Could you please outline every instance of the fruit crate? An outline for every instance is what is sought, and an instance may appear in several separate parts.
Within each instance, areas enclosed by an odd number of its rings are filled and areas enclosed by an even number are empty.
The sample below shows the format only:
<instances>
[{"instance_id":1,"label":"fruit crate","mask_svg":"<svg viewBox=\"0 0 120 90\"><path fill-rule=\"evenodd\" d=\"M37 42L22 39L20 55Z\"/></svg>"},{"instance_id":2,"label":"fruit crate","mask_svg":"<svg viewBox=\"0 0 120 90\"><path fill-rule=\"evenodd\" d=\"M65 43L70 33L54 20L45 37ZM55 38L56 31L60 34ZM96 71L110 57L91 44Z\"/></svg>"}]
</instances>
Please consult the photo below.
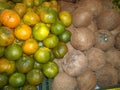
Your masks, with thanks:
<instances>
[{"instance_id":1,"label":"fruit crate","mask_svg":"<svg viewBox=\"0 0 120 90\"><path fill-rule=\"evenodd\" d=\"M37 86L37 90L52 90L52 83L53 79L51 79L45 78L43 82L39 85ZM120 84L118 85L109 87L103 88L97 85L96 86L95 90L120 90Z\"/></svg>"},{"instance_id":2,"label":"fruit crate","mask_svg":"<svg viewBox=\"0 0 120 90\"><path fill-rule=\"evenodd\" d=\"M37 88L37 90L52 90L52 81L53 79L44 78L44 80L40 85L36 86ZM19 89L22 90L22 88ZM1 89L0 88L0 90L1 90Z\"/></svg>"},{"instance_id":3,"label":"fruit crate","mask_svg":"<svg viewBox=\"0 0 120 90\"><path fill-rule=\"evenodd\" d=\"M52 90L52 80L54 79L49 79L45 78L43 82L38 86L37 85L38 89L39 90Z\"/></svg>"}]
</instances>

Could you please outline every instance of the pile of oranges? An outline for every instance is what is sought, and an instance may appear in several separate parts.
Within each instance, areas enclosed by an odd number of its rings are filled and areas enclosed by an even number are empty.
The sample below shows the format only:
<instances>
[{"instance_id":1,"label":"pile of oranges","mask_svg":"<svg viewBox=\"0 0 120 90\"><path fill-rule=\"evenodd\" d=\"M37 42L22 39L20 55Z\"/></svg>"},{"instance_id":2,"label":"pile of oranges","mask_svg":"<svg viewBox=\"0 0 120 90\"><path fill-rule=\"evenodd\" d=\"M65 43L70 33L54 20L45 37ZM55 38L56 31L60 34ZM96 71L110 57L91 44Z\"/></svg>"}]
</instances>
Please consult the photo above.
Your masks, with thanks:
<instances>
[{"instance_id":1,"label":"pile of oranges","mask_svg":"<svg viewBox=\"0 0 120 90\"><path fill-rule=\"evenodd\" d=\"M44 77L50 78L54 78L57 74L59 71L57 64L54 61L55 58L59 59L64 57L68 50L66 43L70 41L71 36L71 32L65 28L69 26L70 26L72 22L72 18L69 12L67 11L61 11L58 2L55 0L48 0L50 1L44 0L15 0L9 1L5 0L1 0L0 3L7 3L3 5L9 5L9 7L7 6L0 8L0 88L4 88L4 90L10 90L10 88L18 88L22 87L23 90L28 90L27 88L33 88L29 90L35 90L37 84L38 86L44 79Z\"/></svg>"}]
</instances>

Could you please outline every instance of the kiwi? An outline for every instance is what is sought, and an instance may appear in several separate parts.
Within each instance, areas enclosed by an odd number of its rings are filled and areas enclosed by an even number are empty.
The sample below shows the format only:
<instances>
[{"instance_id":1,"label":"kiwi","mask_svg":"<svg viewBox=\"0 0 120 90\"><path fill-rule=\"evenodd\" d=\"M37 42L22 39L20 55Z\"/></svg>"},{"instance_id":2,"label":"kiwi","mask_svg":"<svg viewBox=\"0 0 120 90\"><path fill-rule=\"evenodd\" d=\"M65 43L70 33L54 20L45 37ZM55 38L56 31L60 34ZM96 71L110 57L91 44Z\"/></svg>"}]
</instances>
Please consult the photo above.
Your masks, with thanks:
<instances>
[{"instance_id":1,"label":"kiwi","mask_svg":"<svg viewBox=\"0 0 120 90\"><path fill-rule=\"evenodd\" d=\"M103 6L102 8L102 4L100 0L84 0L83 2L83 0L82 1L79 6L82 7L83 7L88 10L90 10L93 14L94 19L95 18L99 15L102 10ZM80 0L80 1L81 1L81 0Z\"/></svg>"},{"instance_id":2,"label":"kiwi","mask_svg":"<svg viewBox=\"0 0 120 90\"><path fill-rule=\"evenodd\" d=\"M63 1L64 0L59 0L58 3L58 4L60 7L61 11L67 11L71 13L72 15L72 13L75 9L75 3Z\"/></svg>"},{"instance_id":3,"label":"kiwi","mask_svg":"<svg viewBox=\"0 0 120 90\"><path fill-rule=\"evenodd\" d=\"M120 15L118 11L115 9L105 9L107 10L103 10L98 16L97 21L97 25L99 29L103 29L112 30L118 26L119 24L120 19Z\"/></svg>"},{"instance_id":4,"label":"kiwi","mask_svg":"<svg viewBox=\"0 0 120 90\"><path fill-rule=\"evenodd\" d=\"M109 49L114 46L115 41L114 38L114 37L109 30L103 29L99 29L96 33L95 31L96 42L95 43L95 47L105 51Z\"/></svg>"},{"instance_id":5,"label":"kiwi","mask_svg":"<svg viewBox=\"0 0 120 90\"><path fill-rule=\"evenodd\" d=\"M92 12L82 7L78 7L78 8L74 10L73 15L73 25L76 27L84 27L88 26L91 22L93 18L93 16Z\"/></svg>"},{"instance_id":6,"label":"kiwi","mask_svg":"<svg viewBox=\"0 0 120 90\"><path fill-rule=\"evenodd\" d=\"M73 50L72 52L68 52L65 56L64 60L62 64L63 69L68 75L73 76L78 76L88 68L87 65L88 67L88 60L84 53L78 50Z\"/></svg>"},{"instance_id":7,"label":"kiwi","mask_svg":"<svg viewBox=\"0 0 120 90\"><path fill-rule=\"evenodd\" d=\"M93 32L86 27L82 27L80 28L76 28L73 32L71 37L71 41L70 42L72 46L76 49L81 50L79 51L84 51L90 49L92 46L93 48L93 46L95 43L95 37L94 32Z\"/></svg>"},{"instance_id":8,"label":"kiwi","mask_svg":"<svg viewBox=\"0 0 120 90\"><path fill-rule=\"evenodd\" d=\"M114 67L120 69L120 51L118 49L113 48L109 49L109 50L105 52L105 54L107 58L106 59L108 63L109 63Z\"/></svg>"},{"instance_id":9,"label":"kiwi","mask_svg":"<svg viewBox=\"0 0 120 90\"><path fill-rule=\"evenodd\" d=\"M65 73L66 72L61 72L59 73L58 73L56 77L53 79L52 86L52 90L76 90L77 86L77 82L75 77L72 77Z\"/></svg>"},{"instance_id":10,"label":"kiwi","mask_svg":"<svg viewBox=\"0 0 120 90\"><path fill-rule=\"evenodd\" d=\"M115 40L115 47L120 50L120 32L116 35Z\"/></svg>"},{"instance_id":11,"label":"kiwi","mask_svg":"<svg viewBox=\"0 0 120 90\"><path fill-rule=\"evenodd\" d=\"M106 61L106 59L104 51L98 48L93 47L93 48L90 49L86 51L86 55L88 59L88 69L89 67L92 71L96 71L100 69L105 65Z\"/></svg>"},{"instance_id":12,"label":"kiwi","mask_svg":"<svg viewBox=\"0 0 120 90\"><path fill-rule=\"evenodd\" d=\"M118 83L118 73L116 69L111 65L110 64L106 64L105 66L96 72L95 71L97 79L97 83L99 86L105 88L103 87L108 87L117 85Z\"/></svg>"},{"instance_id":13,"label":"kiwi","mask_svg":"<svg viewBox=\"0 0 120 90\"><path fill-rule=\"evenodd\" d=\"M87 70L81 74L77 77L77 82L79 90L94 90L96 86L97 82L96 76L94 72L91 70Z\"/></svg>"}]
</instances>

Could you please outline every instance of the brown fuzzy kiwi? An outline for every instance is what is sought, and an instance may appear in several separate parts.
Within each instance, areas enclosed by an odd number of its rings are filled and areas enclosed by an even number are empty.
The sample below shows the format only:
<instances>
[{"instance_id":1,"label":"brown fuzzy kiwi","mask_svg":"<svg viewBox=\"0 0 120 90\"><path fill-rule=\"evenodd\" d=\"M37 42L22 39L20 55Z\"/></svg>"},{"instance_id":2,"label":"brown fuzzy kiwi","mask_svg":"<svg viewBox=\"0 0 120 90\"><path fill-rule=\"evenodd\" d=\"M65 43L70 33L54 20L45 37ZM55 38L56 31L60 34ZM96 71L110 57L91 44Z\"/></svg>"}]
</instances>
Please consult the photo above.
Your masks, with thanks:
<instances>
[{"instance_id":1,"label":"brown fuzzy kiwi","mask_svg":"<svg viewBox=\"0 0 120 90\"><path fill-rule=\"evenodd\" d=\"M117 69L118 73L118 82L120 85L120 69Z\"/></svg>"},{"instance_id":2,"label":"brown fuzzy kiwi","mask_svg":"<svg viewBox=\"0 0 120 90\"><path fill-rule=\"evenodd\" d=\"M100 0L102 4L103 10L112 9L114 6L112 2L112 0Z\"/></svg>"},{"instance_id":3,"label":"brown fuzzy kiwi","mask_svg":"<svg viewBox=\"0 0 120 90\"><path fill-rule=\"evenodd\" d=\"M96 72L95 71L97 79L97 83L99 86L104 88L105 87L114 86L118 84L118 73L116 69L109 64L106 64L105 66Z\"/></svg>"},{"instance_id":4,"label":"brown fuzzy kiwi","mask_svg":"<svg viewBox=\"0 0 120 90\"><path fill-rule=\"evenodd\" d=\"M62 63L64 59L64 58L60 59L54 59L54 62L58 65L59 69L59 72L64 72L62 67Z\"/></svg>"},{"instance_id":5,"label":"brown fuzzy kiwi","mask_svg":"<svg viewBox=\"0 0 120 90\"><path fill-rule=\"evenodd\" d=\"M70 2L62 1L64 0L59 0L58 3L60 7L61 11L67 11L71 13L72 15L72 13L75 9L76 8L74 3Z\"/></svg>"},{"instance_id":6,"label":"brown fuzzy kiwi","mask_svg":"<svg viewBox=\"0 0 120 90\"><path fill-rule=\"evenodd\" d=\"M112 33L115 38L117 34L120 33L120 26L119 24L116 28L111 31L111 33Z\"/></svg>"},{"instance_id":7,"label":"brown fuzzy kiwi","mask_svg":"<svg viewBox=\"0 0 120 90\"><path fill-rule=\"evenodd\" d=\"M75 9L72 15L74 16L72 16L73 18L73 25L76 27L84 27L88 26L91 22L93 18L93 15L91 11L87 10L83 7L77 7L79 8Z\"/></svg>"},{"instance_id":8,"label":"brown fuzzy kiwi","mask_svg":"<svg viewBox=\"0 0 120 90\"><path fill-rule=\"evenodd\" d=\"M92 46L93 48L93 46L95 43L95 36L93 32L87 28L83 27L79 28L76 28L73 32L71 38L70 44L71 42L71 44L74 48L82 51L90 49Z\"/></svg>"},{"instance_id":9,"label":"brown fuzzy kiwi","mask_svg":"<svg viewBox=\"0 0 120 90\"><path fill-rule=\"evenodd\" d=\"M97 82L96 76L94 72L91 70L87 70L81 74L77 77L77 82L79 90L94 90L96 86Z\"/></svg>"},{"instance_id":10,"label":"brown fuzzy kiwi","mask_svg":"<svg viewBox=\"0 0 120 90\"><path fill-rule=\"evenodd\" d=\"M96 48L100 48L100 49L105 51L109 49L114 46L115 41L114 38L114 37L109 30L101 29L99 30L96 32L95 31L96 41L95 46Z\"/></svg>"},{"instance_id":11,"label":"brown fuzzy kiwi","mask_svg":"<svg viewBox=\"0 0 120 90\"><path fill-rule=\"evenodd\" d=\"M109 9L102 11L98 16L97 21L97 25L99 29L103 29L112 30L118 26L119 24L120 19L120 15L118 11L115 9Z\"/></svg>"},{"instance_id":12,"label":"brown fuzzy kiwi","mask_svg":"<svg viewBox=\"0 0 120 90\"><path fill-rule=\"evenodd\" d=\"M78 76L88 68L87 65L88 67L88 60L84 53L78 50L73 50L72 52L68 52L65 56L64 61L63 60L62 66L64 71L71 76Z\"/></svg>"},{"instance_id":13,"label":"brown fuzzy kiwi","mask_svg":"<svg viewBox=\"0 0 120 90\"><path fill-rule=\"evenodd\" d=\"M86 27L89 29L94 32L96 32L98 29L96 23L94 21L90 21L92 22Z\"/></svg>"},{"instance_id":14,"label":"brown fuzzy kiwi","mask_svg":"<svg viewBox=\"0 0 120 90\"><path fill-rule=\"evenodd\" d=\"M66 72L61 72L59 73L58 73L56 77L53 79L52 86L52 90L76 90L77 86L77 82L75 77L72 77L65 73Z\"/></svg>"},{"instance_id":15,"label":"brown fuzzy kiwi","mask_svg":"<svg viewBox=\"0 0 120 90\"><path fill-rule=\"evenodd\" d=\"M115 40L115 47L120 50L120 32L116 35Z\"/></svg>"},{"instance_id":16,"label":"brown fuzzy kiwi","mask_svg":"<svg viewBox=\"0 0 120 90\"><path fill-rule=\"evenodd\" d=\"M109 49L109 50L105 52L105 54L107 58L106 59L108 63L109 63L116 68L118 68L120 71L120 51L118 49L112 48L113 49Z\"/></svg>"},{"instance_id":17,"label":"brown fuzzy kiwi","mask_svg":"<svg viewBox=\"0 0 120 90\"><path fill-rule=\"evenodd\" d=\"M106 59L104 51L101 50L101 49L93 47L93 48L90 49L86 51L86 55L88 59L88 69L89 67L92 71L96 71L100 69L105 65L106 61Z\"/></svg>"},{"instance_id":18,"label":"brown fuzzy kiwi","mask_svg":"<svg viewBox=\"0 0 120 90\"><path fill-rule=\"evenodd\" d=\"M101 1L97 0L83 0L85 1L82 0L82 1L79 6L82 7L83 7L88 10L90 10L93 14L94 17L97 17L100 13L102 10L102 6Z\"/></svg>"},{"instance_id":19,"label":"brown fuzzy kiwi","mask_svg":"<svg viewBox=\"0 0 120 90\"><path fill-rule=\"evenodd\" d=\"M70 44L72 43L69 42L67 43L66 44L68 48L68 52L71 52L76 49Z\"/></svg>"}]
</instances>

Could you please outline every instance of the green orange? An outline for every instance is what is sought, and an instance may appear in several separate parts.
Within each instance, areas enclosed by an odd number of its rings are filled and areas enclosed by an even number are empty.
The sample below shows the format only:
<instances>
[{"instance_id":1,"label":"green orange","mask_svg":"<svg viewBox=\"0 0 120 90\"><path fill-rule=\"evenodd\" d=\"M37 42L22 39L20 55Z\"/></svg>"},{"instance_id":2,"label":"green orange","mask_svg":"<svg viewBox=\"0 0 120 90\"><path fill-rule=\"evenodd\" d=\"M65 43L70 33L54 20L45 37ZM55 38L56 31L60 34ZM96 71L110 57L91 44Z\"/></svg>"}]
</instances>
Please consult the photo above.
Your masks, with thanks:
<instances>
[{"instance_id":1,"label":"green orange","mask_svg":"<svg viewBox=\"0 0 120 90\"><path fill-rule=\"evenodd\" d=\"M41 47L35 52L34 56L35 60L40 63L46 63L50 60L51 56L51 52L49 48L45 47Z\"/></svg>"},{"instance_id":2,"label":"green orange","mask_svg":"<svg viewBox=\"0 0 120 90\"><path fill-rule=\"evenodd\" d=\"M17 72L13 74L9 77L9 84L14 87L20 87L24 85L26 78L24 74L23 73L19 73Z\"/></svg>"}]
</instances>

